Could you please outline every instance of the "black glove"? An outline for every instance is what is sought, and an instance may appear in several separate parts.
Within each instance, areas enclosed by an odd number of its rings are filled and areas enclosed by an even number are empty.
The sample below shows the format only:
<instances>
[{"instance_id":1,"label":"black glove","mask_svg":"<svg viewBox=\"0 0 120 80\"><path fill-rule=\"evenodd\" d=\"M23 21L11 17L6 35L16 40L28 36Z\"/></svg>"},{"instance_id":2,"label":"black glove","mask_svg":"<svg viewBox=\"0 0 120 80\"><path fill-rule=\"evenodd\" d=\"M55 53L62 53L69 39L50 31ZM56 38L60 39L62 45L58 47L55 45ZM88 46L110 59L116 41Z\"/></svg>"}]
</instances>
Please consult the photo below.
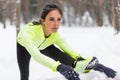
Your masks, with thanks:
<instances>
[{"instance_id":1,"label":"black glove","mask_svg":"<svg viewBox=\"0 0 120 80\"><path fill-rule=\"evenodd\" d=\"M57 67L57 71L59 71L63 76L67 78L67 80L81 80L79 78L79 74L74 71L72 67L62 64Z\"/></svg>"},{"instance_id":2,"label":"black glove","mask_svg":"<svg viewBox=\"0 0 120 80\"><path fill-rule=\"evenodd\" d=\"M115 71L112 69L105 66L101 64L97 64L95 68L94 69L94 70L102 72L104 72L108 78L109 77L114 78L116 75L116 71Z\"/></svg>"}]
</instances>

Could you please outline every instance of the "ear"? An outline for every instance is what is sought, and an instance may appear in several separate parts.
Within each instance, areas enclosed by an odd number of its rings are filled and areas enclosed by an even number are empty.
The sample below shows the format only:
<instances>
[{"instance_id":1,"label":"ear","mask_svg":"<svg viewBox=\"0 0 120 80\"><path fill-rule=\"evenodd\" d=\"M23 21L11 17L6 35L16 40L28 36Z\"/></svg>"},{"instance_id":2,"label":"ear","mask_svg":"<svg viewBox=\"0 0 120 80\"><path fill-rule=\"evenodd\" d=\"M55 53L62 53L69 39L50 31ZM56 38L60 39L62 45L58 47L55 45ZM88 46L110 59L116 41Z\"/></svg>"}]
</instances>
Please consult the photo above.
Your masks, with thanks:
<instances>
[{"instance_id":1,"label":"ear","mask_svg":"<svg viewBox=\"0 0 120 80\"><path fill-rule=\"evenodd\" d=\"M41 18L40 21L43 25L44 23L44 19Z\"/></svg>"}]
</instances>

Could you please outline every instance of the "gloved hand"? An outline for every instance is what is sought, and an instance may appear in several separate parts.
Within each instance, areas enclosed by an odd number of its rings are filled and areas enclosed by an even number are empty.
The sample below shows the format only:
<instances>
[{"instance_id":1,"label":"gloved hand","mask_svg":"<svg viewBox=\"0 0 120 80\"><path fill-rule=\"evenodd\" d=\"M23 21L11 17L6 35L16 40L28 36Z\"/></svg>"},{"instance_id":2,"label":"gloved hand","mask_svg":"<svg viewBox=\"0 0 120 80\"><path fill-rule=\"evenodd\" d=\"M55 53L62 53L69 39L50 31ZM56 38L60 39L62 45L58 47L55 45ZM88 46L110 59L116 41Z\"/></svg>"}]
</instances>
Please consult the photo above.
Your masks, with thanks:
<instances>
[{"instance_id":1,"label":"gloved hand","mask_svg":"<svg viewBox=\"0 0 120 80\"><path fill-rule=\"evenodd\" d=\"M83 70L83 72L88 72L93 69L97 71L99 71L105 73L107 77L109 77L114 78L116 75L116 71L115 71L112 69L103 65L98 63L98 59L95 57L91 57L86 59L81 58L83 59L79 58L81 59L78 58L75 68L77 72L78 71Z\"/></svg>"},{"instance_id":2,"label":"gloved hand","mask_svg":"<svg viewBox=\"0 0 120 80\"><path fill-rule=\"evenodd\" d=\"M74 71L72 67L62 64L57 67L57 71L59 71L63 76L67 78L67 80L81 80L79 78L79 74Z\"/></svg>"},{"instance_id":3,"label":"gloved hand","mask_svg":"<svg viewBox=\"0 0 120 80\"><path fill-rule=\"evenodd\" d=\"M115 71L112 69L101 64L97 64L95 68L94 69L94 70L99 71L105 73L107 77L114 78L116 75L116 71Z\"/></svg>"}]
</instances>

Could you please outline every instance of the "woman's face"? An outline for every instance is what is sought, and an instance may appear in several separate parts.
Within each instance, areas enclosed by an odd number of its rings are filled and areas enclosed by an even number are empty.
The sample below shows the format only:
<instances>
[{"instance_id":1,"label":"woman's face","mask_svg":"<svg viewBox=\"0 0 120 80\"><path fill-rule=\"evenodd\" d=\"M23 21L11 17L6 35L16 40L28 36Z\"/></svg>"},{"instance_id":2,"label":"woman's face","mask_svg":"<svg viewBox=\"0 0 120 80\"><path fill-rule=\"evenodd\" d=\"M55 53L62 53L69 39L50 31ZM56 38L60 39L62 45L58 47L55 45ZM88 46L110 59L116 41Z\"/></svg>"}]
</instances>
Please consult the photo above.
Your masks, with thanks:
<instances>
[{"instance_id":1,"label":"woman's face","mask_svg":"<svg viewBox=\"0 0 120 80\"><path fill-rule=\"evenodd\" d=\"M43 22L43 28L45 35L46 36L50 35L52 33L57 32L57 30L58 30L61 23L61 20L62 16L58 10L56 9L57 10L53 10L48 13L44 21Z\"/></svg>"}]
</instances>

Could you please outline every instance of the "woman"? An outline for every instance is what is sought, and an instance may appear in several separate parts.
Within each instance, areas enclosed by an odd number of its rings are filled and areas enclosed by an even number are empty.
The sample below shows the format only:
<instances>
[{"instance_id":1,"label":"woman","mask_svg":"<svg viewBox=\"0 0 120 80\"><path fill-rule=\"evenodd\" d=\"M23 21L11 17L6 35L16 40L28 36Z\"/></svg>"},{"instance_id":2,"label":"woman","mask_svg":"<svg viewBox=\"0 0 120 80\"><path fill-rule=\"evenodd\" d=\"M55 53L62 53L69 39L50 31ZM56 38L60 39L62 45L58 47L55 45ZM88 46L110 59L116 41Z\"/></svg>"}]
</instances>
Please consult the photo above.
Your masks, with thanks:
<instances>
[{"instance_id":1,"label":"woman","mask_svg":"<svg viewBox=\"0 0 120 80\"><path fill-rule=\"evenodd\" d=\"M78 73L76 71L88 72L92 69L94 69L103 72L109 77L114 77L115 75L115 71L100 64L98 64L98 61L96 57L92 57L88 58L85 59L80 56L79 53L76 52L71 48L69 46L65 41L60 35L58 32L57 32L60 26L63 15L62 11L58 5L53 3L54 4L46 4L43 9L39 22L34 22L26 24L24 28L20 31L17 37L17 56L19 68L20 70L21 80L28 80L29 78L29 64L31 57L39 63L53 70L53 71L57 71L61 73L66 79L71 80L80 80L79 77ZM57 45L58 47L55 46ZM109 70L109 74L108 72Z\"/></svg>"}]
</instances>

